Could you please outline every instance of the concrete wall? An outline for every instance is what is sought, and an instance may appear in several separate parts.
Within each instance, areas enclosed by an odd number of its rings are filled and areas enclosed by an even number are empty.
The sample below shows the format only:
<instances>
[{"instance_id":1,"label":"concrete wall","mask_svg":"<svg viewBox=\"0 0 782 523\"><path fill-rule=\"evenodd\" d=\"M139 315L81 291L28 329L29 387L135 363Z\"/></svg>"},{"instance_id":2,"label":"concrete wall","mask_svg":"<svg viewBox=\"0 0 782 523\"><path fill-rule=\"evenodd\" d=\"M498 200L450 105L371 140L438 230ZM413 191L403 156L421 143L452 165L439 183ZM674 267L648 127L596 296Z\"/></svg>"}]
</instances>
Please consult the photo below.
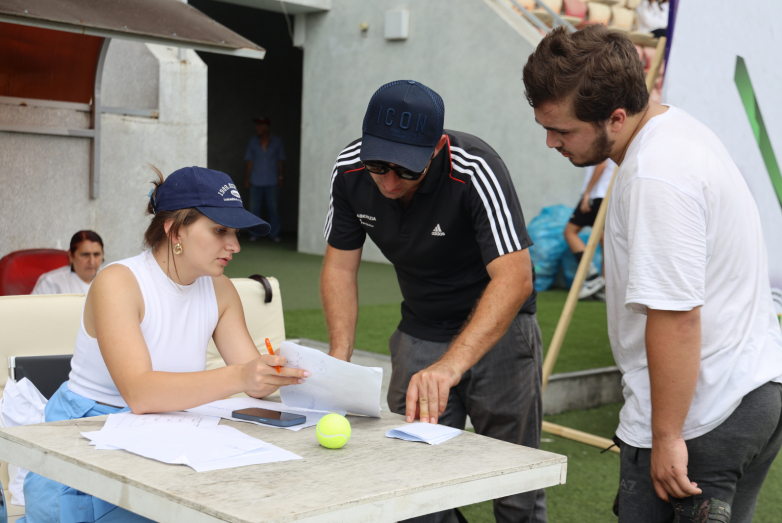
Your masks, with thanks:
<instances>
[{"instance_id":1,"label":"concrete wall","mask_svg":"<svg viewBox=\"0 0 782 523\"><path fill-rule=\"evenodd\" d=\"M543 206L555 204L575 204L583 177L583 170L575 168L557 153L546 148L544 131L534 121L533 113L524 97L520 71L534 47L534 38L525 37L492 7L494 0L429 0L425 2L390 0L368 2L361 0L334 0L329 13L307 15L304 61L304 88L303 92L300 215L298 246L301 252L324 253L326 244L322 232L328 205L329 179L336 156L347 143L360 136L363 116L372 93L384 83L399 79L415 79L437 91L445 101L445 127L478 135L497 150L510 169L527 221L537 215ZM410 37L404 41L386 41L383 35L385 12L400 8L410 9ZM383 256L373 244L364 248L364 259L383 261ZM369 23L369 29L363 34L359 27L361 23Z\"/></svg>"},{"instance_id":2,"label":"concrete wall","mask_svg":"<svg viewBox=\"0 0 782 523\"><path fill-rule=\"evenodd\" d=\"M115 41L110 46L105 65L103 99L110 105L159 110L159 119L132 117L110 114L102 114L101 195L94 201L88 197L90 141L83 138L0 132L0 183L4 202L0 207L0 256L16 250L32 248L67 248L71 235L81 229L93 229L104 238L107 262L139 253L148 218L143 216L152 174L144 165L152 163L167 174L181 166L206 164L206 67L193 51L187 51L184 62L179 60L176 49L159 46ZM90 120L87 113L67 110L0 105L0 121L22 125L87 128Z\"/></svg>"}]
</instances>

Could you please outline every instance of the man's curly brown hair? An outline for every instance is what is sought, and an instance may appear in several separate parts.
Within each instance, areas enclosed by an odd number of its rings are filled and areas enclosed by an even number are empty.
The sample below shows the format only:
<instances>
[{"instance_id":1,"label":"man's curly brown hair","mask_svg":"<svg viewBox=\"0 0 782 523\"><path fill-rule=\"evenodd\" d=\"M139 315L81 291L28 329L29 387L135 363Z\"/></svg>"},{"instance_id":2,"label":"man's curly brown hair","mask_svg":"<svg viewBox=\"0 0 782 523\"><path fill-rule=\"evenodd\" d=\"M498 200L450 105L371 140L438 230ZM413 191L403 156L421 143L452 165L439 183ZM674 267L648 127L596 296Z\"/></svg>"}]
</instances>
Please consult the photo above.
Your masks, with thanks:
<instances>
[{"instance_id":1,"label":"man's curly brown hair","mask_svg":"<svg viewBox=\"0 0 782 523\"><path fill-rule=\"evenodd\" d=\"M532 107L537 108L548 102L562 103L572 99L575 116L580 120L597 124L606 121L614 110L622 107L630 115L640 113L647 107L649 96L646 88L643 67L633 43L623 34L609 30L603 25L591 25L572 34L562 27L555 29L546 35L529 58L523 70L523 79L526 97Z\"/></svg>"}]
</instances>

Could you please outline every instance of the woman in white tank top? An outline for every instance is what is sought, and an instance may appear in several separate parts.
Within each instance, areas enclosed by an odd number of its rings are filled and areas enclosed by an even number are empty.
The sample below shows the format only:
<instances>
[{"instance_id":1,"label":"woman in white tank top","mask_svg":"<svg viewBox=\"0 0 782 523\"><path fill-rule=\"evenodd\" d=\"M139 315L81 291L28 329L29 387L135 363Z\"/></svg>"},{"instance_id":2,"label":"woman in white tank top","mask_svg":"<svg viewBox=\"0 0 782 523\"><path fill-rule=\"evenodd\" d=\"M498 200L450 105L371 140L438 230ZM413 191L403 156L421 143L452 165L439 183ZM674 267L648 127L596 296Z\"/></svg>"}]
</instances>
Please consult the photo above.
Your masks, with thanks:
<instances>
[{"instance_id":1,"label":"woman in white tank top","mask_svg":"<svg viewBox=\"0 0 782 523\"><path fill-rule=\"evenodd\" d=\"M102 415L129 409L137 414L183 410L243 392L253 397L265 397L282 386L303 382L310 372L285 367L285 358L259 353L247 330L238 293L222 271L239 248L237 229L248 229L259 235L269 234L269 225L244 209L238 192L227 174L198 167L189 167L175 171L164 182L161 173L151 193L147 212L154 215L144 237L148 250L137 256L109 265L96 276L88 293L75 348L70 376L46 406L46 422ZM122 522L150 520L35 474L28 474L24 486L27 508L25 523L52 523L71 520L77 513L83 522L101 521ZM219 369L205 371L207 343L212 337L227 365ZM282 366L279 374L273 366Z\"/></svg>"}]
</instances>

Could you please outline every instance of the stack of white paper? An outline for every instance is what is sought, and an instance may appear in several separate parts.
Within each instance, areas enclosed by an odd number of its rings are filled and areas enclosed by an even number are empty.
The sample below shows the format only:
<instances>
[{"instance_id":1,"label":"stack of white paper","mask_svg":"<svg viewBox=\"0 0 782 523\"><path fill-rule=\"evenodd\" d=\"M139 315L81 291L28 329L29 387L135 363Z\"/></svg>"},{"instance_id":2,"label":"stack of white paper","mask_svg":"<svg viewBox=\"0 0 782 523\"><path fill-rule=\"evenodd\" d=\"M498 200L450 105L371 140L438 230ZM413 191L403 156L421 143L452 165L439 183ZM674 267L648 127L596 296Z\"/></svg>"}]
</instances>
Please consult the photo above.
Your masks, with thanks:
<instances>
[{"instance_id":1,"label":"stack of white paper","mask_svg":"<svg viewBox=\"0 0 782 523\"><path fill-rule=\"evenodd\" d=\"M284 386L279 389L282 402L285 406L324 411L343 411L375 417L380 417L380 402L383 368L365 367L353 364L328 356L320 351L285 341L281 344L280 355L286 358L288 367L307 370L312 374L301 384Z\"/></svg>"},{"instance_id":2,"label":"stack of white paper","mask_svg":"<svg viewBox=\"0 0 782 523\"><path fill-rule=\"evenodd\" d=\"M275 402L247 397L220 400L198 407L187 409L188 413L209 417L214 416L234 421L251 423L274 428L282 428L294 431L316 425L321 418L331 412L321 411L292 407ZM288 427L280 427L232 417L232 412L249 408L260 408L279 412L283 412L306 415L305 423ZM347 413L343 411L333 411L343 415Z\"/></svg>"},{"instance_id":3,"label":"stack of white paper","mask_svg":"<svg viewBox=\"0 0 782 523\"><path fill-rule=\"evenodd\" d=\"M219 418L208 419L191 414L175 413L136 416L131 413L111 414L102 430L82 433L98 449L120 449L166 463L187 465L198 472L297 459L301 457L243 433L231 427L215 425L214 419L219 423Z\"/></svg>"},{"instance_id":4,"label":"stack of white paper","mask_svg":"<svg viewBox=\"0 0 782 523\"><path fill-rule=\"evenodd\" d=\"M433 445L437 445L455 437L461 434L462 430L441 425L425 423L412 423L386 431L386 437L401 439L408 441L424 442Z\"/></svg>"}]
</instances>

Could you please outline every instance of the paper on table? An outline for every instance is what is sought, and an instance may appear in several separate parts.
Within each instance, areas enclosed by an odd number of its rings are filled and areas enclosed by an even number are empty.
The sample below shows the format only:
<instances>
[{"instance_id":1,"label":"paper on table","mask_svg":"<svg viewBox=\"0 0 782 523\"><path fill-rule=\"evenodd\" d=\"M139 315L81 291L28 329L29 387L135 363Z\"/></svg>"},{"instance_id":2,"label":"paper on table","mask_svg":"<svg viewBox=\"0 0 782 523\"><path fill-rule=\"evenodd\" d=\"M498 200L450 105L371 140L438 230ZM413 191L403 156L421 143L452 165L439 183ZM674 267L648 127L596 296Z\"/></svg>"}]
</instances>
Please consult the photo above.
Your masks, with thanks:
<instances>
[{"instance_id":1,"label":"paper on table","mask_svg":"<svg viewBox=\"0 0 782 523\"><path fill-rule=\"evenodd\" d=\"M242 454L237 456L191 464L189 465L198 472L238 467L243 466L285 461L291 460L302 459L301 457L291 452L264 442L265 447ZM245 435L243 436L253 439L249 436Z\"/></svg>"},{"instance_id":2,"label":"paper on table","mask_svg":"<svg viewBox=\"0 0 782 523\"><path fill-rule=\"evenodd\" d=\"M118 428L82 433L82 435L99 445L108 445L169 464L185 464L198 471L213 470L253 464L294 459L300 459L299 456L247 435L231 427L219 426L208 428L197 428L190 425L164 424L146 424L134 427Z\"/></svg>"},{"instance_id":3,"label":"paper on table","mask_svg":"<svg viewBox=\"0 0 782 523\"><path fill-rule=\"evenodd\" d=\"M424 442L433 445L437 445L461 434L462 430L442 425L425 423L412 423L386 431L386 437L401 439L408 441Z\"/></svg>"},{"instance_id":4,"label":"paper on table","mask_svg":"<svg viewBox=\"0 0 782 523\"><path fill-rule=\"evenodd\" d=\"M287 366L310 371L312 375L302 384L284 386L280 390L281 400L286 407L295 407L326 411L340 410L380 418L380 402L382 375L382 369L356 365L328 356L320 351L285 341L281 344L280 355L286 358Z\"/></svg>"},{"instance_id":5,"label":"paper on table","mask_svg":"<svg viewBox=\"0 0 782 523\"><path fill-rule=\"evenodd\" d=\"M292 407L275 402L246 397L242 397L215 401L199 407L187 409L188 413L197 414L203 416L216 416L235 421L246 422L274 428L283 428L294 431L298 431L304 428L316 425L321 418L331 412L325 411L317 411ZM247 408L259 408L281 412L285 412L305 415L307 419L304 424L297 425L289 427L276 427L271 425L259 423L247 420L238 419L231 416L232 412ZM340 414L344 415L346 411L339 411Z\"/></svg>"},{"instance_id":6,"label":"paper on table","mask_svg":"<svg viewBox=\"0 0 782 523\"><path fill-rule=\"evenodd\" d=\"M219 425L220 418L213 416L204 416L182 412L173 412L139 415L134 414L130 412L121 412L123 413L110 414L101 430L143 426L149 424L166 424L183 425L195 427L215 427ZM112 446L91 442L90 445L95 445L97 450L117 450L117 448Z\"/></svg>"},{"instance_id":7,"label":"paper on table","mask_svg":"<svg viewBox=\"0 0 782 523\"><path fill-rule=\"evenodd\" d=\"M219 425L220 417L218 416L199 415L185 412L171 412L151 414L137 415L130 412L122 412L124 413L110 414L103 427L104 430L109 429L141 426L149 424L165 424L186 425L196 427L214 427Z\"/></svg>"}]
</instances>

